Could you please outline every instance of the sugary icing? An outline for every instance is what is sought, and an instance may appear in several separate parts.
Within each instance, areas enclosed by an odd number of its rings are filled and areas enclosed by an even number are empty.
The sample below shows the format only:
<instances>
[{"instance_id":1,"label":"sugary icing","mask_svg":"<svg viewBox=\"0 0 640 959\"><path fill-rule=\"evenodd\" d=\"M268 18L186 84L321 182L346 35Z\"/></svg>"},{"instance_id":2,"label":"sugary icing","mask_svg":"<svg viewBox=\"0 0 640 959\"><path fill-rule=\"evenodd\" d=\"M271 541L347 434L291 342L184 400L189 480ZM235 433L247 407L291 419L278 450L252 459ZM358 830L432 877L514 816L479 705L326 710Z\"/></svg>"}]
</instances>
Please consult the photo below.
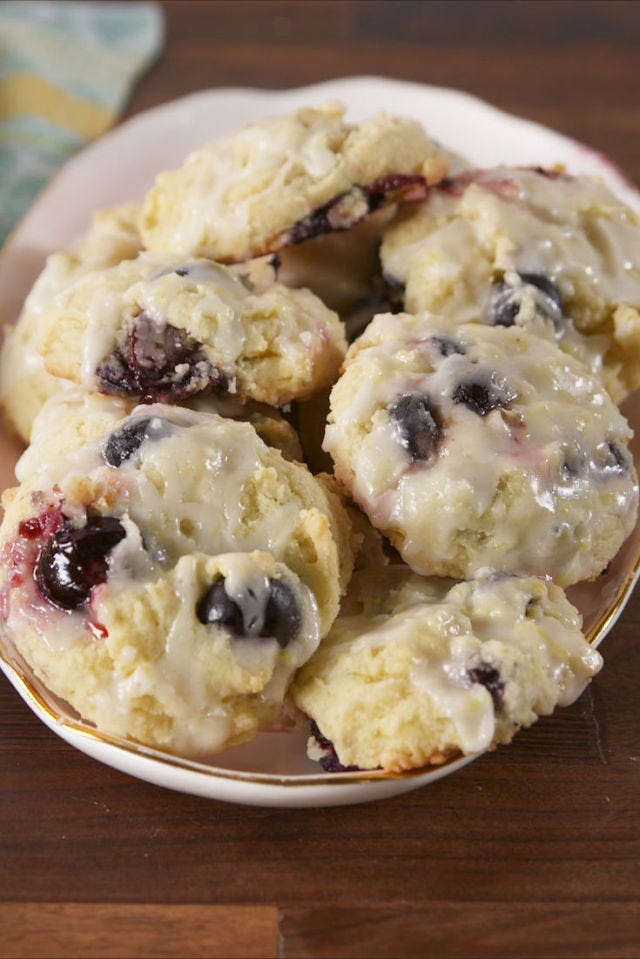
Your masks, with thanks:
<instances>
[{"instance_id":1,"label":"sugary icing","mask_svg":"<svg viewBox=\"0 0 640 959\"><path fill-rule=\"evenodd\" d=\"M199 551L216 554L238 549L244 550L263 549L278 553L298 522L299 506L291 500L282 502L278 509L260 516L249 516L240 492L246 483L253 483L263 473L268 477L269 469L264 466L264 445L250 425L187 409L157 405L139 406L128 420L151 419L147 432L152 438L144 444L143 455L136 453L116 471L104 460L104 437L86 444L58 458L38 463L33 471L29 449L24 454L24 465L19 461L16 471L18 477L31 476L31 482L44 488L64 490L82 477L90 477L93 488L118 491L118 514L124 512L144 532L146 549L162 564L172 563L185 552ZM154 422L164 425L164 429L153 429ZM215 490L215 502L211 501L209 490Z\"/></svg>"}]
</instances>

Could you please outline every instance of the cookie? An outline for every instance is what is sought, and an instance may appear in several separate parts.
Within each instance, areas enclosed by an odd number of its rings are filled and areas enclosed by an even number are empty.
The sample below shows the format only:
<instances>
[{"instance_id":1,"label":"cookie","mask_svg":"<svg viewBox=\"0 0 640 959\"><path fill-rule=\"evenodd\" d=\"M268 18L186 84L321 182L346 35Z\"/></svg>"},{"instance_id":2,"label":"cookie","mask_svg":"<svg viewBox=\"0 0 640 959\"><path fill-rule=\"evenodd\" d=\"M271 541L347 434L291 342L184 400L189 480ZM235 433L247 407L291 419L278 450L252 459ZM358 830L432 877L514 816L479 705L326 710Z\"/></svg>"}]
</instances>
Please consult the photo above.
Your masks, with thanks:
<instances>
[{"instance_id":1,"label":"cookie","mask_svg":"<svg viewBox=\"0 0 640 959\"><path fill-rule=\"evenodd\" d=\"M26 459L17 466L22 485L4 496L5 516L0 532L0 614L6 639L46 685L104 732L124 736L185 755L203 755L251 738L259 728L276 722L290 676L309 656L332 623L353 565L350 523L338 499L302 465L289 462L262 442L250 424L158 404L140 407L123 418L93 405L83 425L77 413L59 424L61 455Z\"/></svg>"},{"instance_id":2,"label":"cookie","mask_svg":"<svg viewBox=\"0 0 640 959\"><path fill-rule=\"evenodd\" d=\"M33 419L45 401L68 387L69 383L47 372L36 346L39 327L52 302L58 294L79 277L91 271L107 268L136 257L142 246L137 228L139 208L136 204L126 204L110 209L99 211L94 215L90 228L68 251L55 253L48 257L44 269L31 290L17 323L6 331L0 358L0 402L10 426L25 442L29 441Z\"/></svg>"},{"instance_id":3,"label":"cookie","mask_svg":"<svg viewBox=\"0 0 640 959\"><path fill-rule=\"evenodd\" d=\"M343 375L334 387L324 446L334 459L336 476L376 527L388 536L406 563L419 573L467 579L484 569L526 575L549 575L562 586L594 578L605 568L635 525L638 500L637 478L628 446L631 430L596 376L554 344L521 328L464 324L426 314L379 315L348 351Z\"/></svg>"},{"instance_id":4,"label":"cookie","mask_svg":"<svg viewBox=\"0 0 640 959\"><path fill-rule=\"evenodd\" d=\"M638 267L640 220L637 214L620 202L598 178L570 175L552 170L501 167L464 173L433 189L425 202L402 211L387 232L381 251L384 272L393 284L404 286L404 307L408 312L430 311L466 322L470 321L507 326L518 324L555 341L599 374L616 403L640 385L640 271Z\"/></svg>"},{"instance_id":5,"label":"cookie","mask_svg":"<svg viewBox=\"0 0 640 959\"><path fill-rule=\"evenodd\" d=\"M16 467L16 477L21 482L47 462L75 449L111 430L115 422L131 414L137 405L129 399L88 392L73 386L47 400L34 419L31 435L31 442L22 455ZM288 460L302 462L303 455L296 431L278 410L259 404L241 404L232 400L207 396L194 401L193 408L200 412L249 422L266 445L278 450ZM64 431L60 431L59 425L63 421L65 425Z\"/></svg>"},{"instance_id":6,"label":"cookie","mask_svg":"<svg viewBox=\"0 0 640 959\"><path fill-rule=\"evenodd\" d=\"M298 672L290 693L298 710L312 721L309 755L329 771L376 768L395 773L441 763L459 754L473 754L510 741L517 730L531 725L537 718L574 701L603 663L599 654L583 638L579 616L559 587L535 578L505 577L453 584L444 580L425 579L396 566L377 573L355 573L348 610L340 616L310 661Z\"/></svg>"},{"instance_id":7,"label":"cookie","mask_svg":"<svg viewBox=\"0 0 640 959\"><path fill-rule=\"evenodd\" d=\"M289 114L259 122L218 139L191 154L180 169L161 173L145 199L140 223L144 244L151 251L171 250L180 256L207 257L226 263L248 260L322 234L355 226L375 210L397 200L424 197L427 185L438 181L446 173L448 157L430 141L419 123L382 113L357 125L345 123L343 106L331 102L320 108L305 108Z\"/></svg>"},{"instance_id":8,"label":"cookie","mask_svg":"<svg viewBox=\"0 0 640 959\"><path fill-rule=\"evenodd\" d=\"M143 253L110 269L87 274L61 292L42 319L38 333L38 346L48 372L83 385L86 389L153 400L178 402L202 393L259 401L274 406L284 405L295 398L308 396L334 380L347 346L339 318L308 290L291 290L277 283L258 293L253 293L244 282L224 267L204 259L180 263L172 256Z\"/></svg>"}]
</instances>

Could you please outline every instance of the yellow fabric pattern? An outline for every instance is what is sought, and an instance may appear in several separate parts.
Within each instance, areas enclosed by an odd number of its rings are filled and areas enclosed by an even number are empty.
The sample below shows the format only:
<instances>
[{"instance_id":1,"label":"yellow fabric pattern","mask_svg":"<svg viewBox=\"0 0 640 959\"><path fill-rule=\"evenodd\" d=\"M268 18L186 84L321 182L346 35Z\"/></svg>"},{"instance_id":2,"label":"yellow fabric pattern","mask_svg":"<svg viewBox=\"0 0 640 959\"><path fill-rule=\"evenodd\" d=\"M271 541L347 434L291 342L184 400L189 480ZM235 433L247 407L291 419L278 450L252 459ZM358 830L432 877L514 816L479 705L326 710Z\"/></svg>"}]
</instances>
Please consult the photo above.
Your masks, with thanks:
<instances>
[{"instance_id":1,"label":"yellow fabric pattern","mask_svg":"<svg viewBox=\"0 0 640 959\"><path fill-rule=\"evenodd\" d=\"M0 247L24 211L51 176L72 154L104 134L117 122L135 82L156 58L162 46L164 31L162 9L154 2L94 2L83 0L0 0Z\"/></svg>"},{"instance_id":2,"label":"yellow fabric pattern","mask_svg":"<svg viewBox=\"0 0 640 959\"><path fill-rule=\"evenodd\" d=\"M14 73L0 80L0 121L25 114L36 116L63 127L87 140L93 139L106 131L113 123L116 115L114 111L95 103L80 98L50 83L41 77L28 73Z\"/></svg>"}]
</instances>

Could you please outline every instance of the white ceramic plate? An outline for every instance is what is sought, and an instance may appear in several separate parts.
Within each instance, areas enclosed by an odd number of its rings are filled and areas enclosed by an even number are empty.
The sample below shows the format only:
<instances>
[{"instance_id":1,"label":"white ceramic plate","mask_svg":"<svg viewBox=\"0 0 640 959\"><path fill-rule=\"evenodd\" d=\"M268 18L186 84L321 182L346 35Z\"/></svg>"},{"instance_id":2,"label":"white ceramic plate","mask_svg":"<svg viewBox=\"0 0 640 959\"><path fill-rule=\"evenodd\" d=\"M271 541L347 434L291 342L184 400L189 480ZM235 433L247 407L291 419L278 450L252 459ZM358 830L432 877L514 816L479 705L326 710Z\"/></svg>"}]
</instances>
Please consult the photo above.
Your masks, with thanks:
<instances>
[{"instance_id":1,"label":"white ceramic plate","mask_svg":"<svg viewBox=\"0 0 640 959\"><path fill-rule=\"evenodd\" d=\"M238 89L213 90L196 93L134 117L69 162L41 195L13 233L0 258L0 322L13 322L48 253L65 247L87 228L94 209L141 198L158 171L180 165L189 151L216 136L263 117L338 98L347 105L349 118L359 120L381 109L419 119L436 139L480 167L501 163L531 165L564 164L570 172L602 175L619 196L640 212L640 197L611 162L596 152L546 128L506 114L477 99L456 91L374 78L332 81L307 88L279 92ZM96 733L53 697L18 663L0 659L0 666L33 711L62 738L89 755L134 776L170 788L210 798L250 804L294 807L348 804L380 799L414 789L450 774L476 757L467 757L437 768L396 777L378 773L324 774L306 758L304 737L293 733L263 733L251 744L227 751L210 764L187 761ZM575 586L569 594L584 616L586 635L599 643L613 625L634 588L640 564L640 531L638 527L598 583ZM0 486L13 485L12 471L19 448L9 437L0 435ZM640 410L632 399L624 411L640 433Z\"/></svg>"}]
</instances>

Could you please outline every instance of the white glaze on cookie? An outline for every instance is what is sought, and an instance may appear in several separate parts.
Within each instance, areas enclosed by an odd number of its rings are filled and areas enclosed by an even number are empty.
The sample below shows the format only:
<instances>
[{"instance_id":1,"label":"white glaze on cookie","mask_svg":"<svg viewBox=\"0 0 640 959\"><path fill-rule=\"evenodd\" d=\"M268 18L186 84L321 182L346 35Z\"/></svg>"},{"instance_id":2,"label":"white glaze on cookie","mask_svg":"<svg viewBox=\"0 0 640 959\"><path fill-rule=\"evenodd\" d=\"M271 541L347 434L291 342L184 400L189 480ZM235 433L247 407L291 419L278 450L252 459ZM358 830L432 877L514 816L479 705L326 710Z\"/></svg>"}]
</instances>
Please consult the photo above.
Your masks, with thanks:
<instances>
[{"instance_id":1,"label":"white glaze on cookie","mask_svg":"<svg viewBox=\"0 0 640 959\"><path fill-rule=\"evenodd\" d=\"M310 754L331 769L340 767L379 768L396 772L438 762L458 752L470 754L510 740L518 729L576 699L602 664L601 656L587 644L580 630L580 617L559 588L534 578L504 577L454 584L425 579L397 566L381 573L356 573L350 591L350 611L340 615L327 638L295 680L291 694L298 708L315 722L315 734L310 741Z\"/></svg>"},{"instance_id":2,"label":"white glaze on cookie","mask_svg":"<svg viewBox=\"0 0 640 959\"><path fill-rule=\"evenodd\" d=\"M145 405L122 417L121 402L93 396L76 400L85 409L61 421L60 455L44 456L40 438L17 467L23 485L5 495L6 514L0 533L0 612L7 638L48 687L103 730L187 754L209 753L252 738L258 729L278 722L285 690L295 670L310 656L335 617L352 565L349 522L337 499L301 465L288 462L261 441L251 425L183 408Z\"/></svg>"},{"instance_id":3,"label":"white glaze on cookie","mask_svg":"<svg viewBox=\"0 0 640 959\"><path fill-rule=\"evenodd\" d=\"M178 261L172 256L144 253L109 270L92 272L64 289L54 298L38 329L38 347L50 372L82 384L86 389L175 402L206 392L265 402L277 406L313 393L334 379L347 346L339 318L308 290L291 290L277 283L255 293L231 270L207 260Z\"/></svg>"},{"instance_id":4,"label":"white glaze on cookie","mask_svg":"<svg viewBox=\"0 0 640 959\"><path fill-rule=\"evenodd\" d=\"M554 345L517 327L508 328L457 323L432 316L403 314L378 316L348 352L344 374L333 389L325 446L334 459L337 475L377 528L389 536L407 563L419 573L467 577L484 568L517 573L553 576L561 585L595 577L613 557L635 523L638 494L636 476L627 446L631 430L594 375Z\"/></svg>"}]
</instances>

